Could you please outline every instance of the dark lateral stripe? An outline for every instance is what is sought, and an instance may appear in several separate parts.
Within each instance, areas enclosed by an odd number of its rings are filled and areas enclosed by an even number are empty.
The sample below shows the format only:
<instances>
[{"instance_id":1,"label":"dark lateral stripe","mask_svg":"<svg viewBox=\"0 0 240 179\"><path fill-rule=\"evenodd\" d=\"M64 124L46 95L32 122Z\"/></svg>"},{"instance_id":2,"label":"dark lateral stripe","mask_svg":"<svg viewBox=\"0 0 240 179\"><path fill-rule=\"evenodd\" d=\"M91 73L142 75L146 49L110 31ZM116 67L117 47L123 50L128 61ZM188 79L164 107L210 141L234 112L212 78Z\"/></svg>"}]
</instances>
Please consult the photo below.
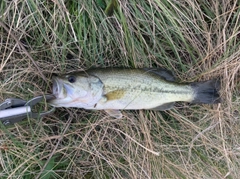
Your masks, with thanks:
<instances>
[{"instance_id":1,"label":"dark lateral stripe","mask_svg":"<svg viewBox=\"0 0 240 179\"><path fill-rule=\"evenodd\" d=\"M187 90L183 90L185 91L181 90L182 91L175 89L177 90L172 89L174 90L166 90L159 88L150 88L148 87L142 88L139 86L137 86L133 88L129 85L129 86L124 88L120 88L116 86L117 87L108 87L106 88L110 91L120 90L125 91L129 91L133 92L135 91L148 92L163 93L179 94L189 94L189 91Z\"/></svg>"}]
</instances>

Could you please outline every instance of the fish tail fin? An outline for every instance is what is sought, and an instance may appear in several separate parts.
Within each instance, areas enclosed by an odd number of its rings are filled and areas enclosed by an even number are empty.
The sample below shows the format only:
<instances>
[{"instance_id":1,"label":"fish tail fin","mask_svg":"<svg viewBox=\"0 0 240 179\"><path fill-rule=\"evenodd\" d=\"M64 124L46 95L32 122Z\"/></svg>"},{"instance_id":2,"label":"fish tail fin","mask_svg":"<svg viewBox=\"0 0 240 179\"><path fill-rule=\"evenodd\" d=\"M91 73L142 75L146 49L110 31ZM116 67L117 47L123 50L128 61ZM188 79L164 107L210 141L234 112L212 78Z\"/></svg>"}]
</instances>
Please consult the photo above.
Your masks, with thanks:
<instances>
[{"instance_id":1,"label":"fish tail fin","mask_svg":"<svg viewBox=\"0 0 240 179\"><path fill-rule=\"evenodd\" d=\"M190 84L193 89L195 93L195 97L193 101L191 102L193 103L200 104L198 103L205 104L211 104L220 103L221 101L219 94L220 86L220 82L218 79L214 79L212 80L200 82L195 82Z\"/></svg>"}]
</instances>

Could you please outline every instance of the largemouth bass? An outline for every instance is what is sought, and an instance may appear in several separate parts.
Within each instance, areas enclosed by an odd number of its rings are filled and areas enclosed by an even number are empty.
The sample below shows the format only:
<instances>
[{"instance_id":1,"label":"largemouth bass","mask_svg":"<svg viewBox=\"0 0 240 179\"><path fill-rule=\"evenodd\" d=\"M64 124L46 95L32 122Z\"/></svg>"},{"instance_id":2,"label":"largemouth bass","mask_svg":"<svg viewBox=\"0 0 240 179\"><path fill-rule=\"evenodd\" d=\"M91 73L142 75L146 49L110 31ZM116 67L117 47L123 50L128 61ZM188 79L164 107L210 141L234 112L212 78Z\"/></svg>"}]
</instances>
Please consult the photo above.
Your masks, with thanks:
<instances>
[{"instance_id":1,"label":"largemouth bass","mask_svg":"<svg viewBox=\"0 0 240 179\"><path fill-rule=\"evenodd\" d=\"M50 105L57 107L73 107L96 110L104 110L111 116L118 118L122 117L120 110L133 110L144 109L159 110L161 111L170 109L174 107L174 103L178 101L183 101L193 103L200 103L211 104L220 102L220 98L218 93L219 81L215 80L211 80L202 82L197 82L186 84L176 83L174 77L170 71L163 69L153 69L151 68L139 69L104 68L106 69L95 69L58 76L53 77L53 94L57 98L50 101Z\"/></svg>"}]
</instances>

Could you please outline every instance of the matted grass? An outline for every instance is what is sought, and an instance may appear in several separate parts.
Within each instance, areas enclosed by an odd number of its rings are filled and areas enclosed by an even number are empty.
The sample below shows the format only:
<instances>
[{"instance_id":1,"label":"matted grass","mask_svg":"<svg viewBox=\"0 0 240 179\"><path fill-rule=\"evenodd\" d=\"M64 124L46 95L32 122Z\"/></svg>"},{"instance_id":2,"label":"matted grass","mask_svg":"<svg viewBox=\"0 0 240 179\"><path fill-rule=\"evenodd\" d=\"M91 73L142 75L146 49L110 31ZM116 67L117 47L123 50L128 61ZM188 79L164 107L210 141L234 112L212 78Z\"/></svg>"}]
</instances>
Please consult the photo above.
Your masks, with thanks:
<instances>
[{"instance_id":1,"label":"matted grass","mask_svg":"<svg viewBox=\"0 0 240 179\"><path fill-rule=\"evenodd\" d=\"M76 70L83 70L93 67L121 66L134 68L143 67L164 67L174 72L179 81L188 82L220 78L222 83L221 93L222 103L217 105L191 105L184 103L180 103L172 110L163 112L147 111L123 111L124 119L113 119L102 111L88 111L81 109L68 109L60 108L53 114L40 119L27 119L22 122L6 128L1 124L0 139L0 178L89 178L151 178L155 179L164 178L239 178L240 172L240 64L240 14L239 1L210 1L186 0L185 1L157 0L140 1L132 0L118 1L118 6L110 17L103 12L110 1L98 0L70 0L66 1L58 0L51 1L23 0L12 1L2 0L0 4L0 44L1 100L11 97L29 99L35 96L51 92L51 77L53 73L64 73Z\"/></svg>"}]
</instances>

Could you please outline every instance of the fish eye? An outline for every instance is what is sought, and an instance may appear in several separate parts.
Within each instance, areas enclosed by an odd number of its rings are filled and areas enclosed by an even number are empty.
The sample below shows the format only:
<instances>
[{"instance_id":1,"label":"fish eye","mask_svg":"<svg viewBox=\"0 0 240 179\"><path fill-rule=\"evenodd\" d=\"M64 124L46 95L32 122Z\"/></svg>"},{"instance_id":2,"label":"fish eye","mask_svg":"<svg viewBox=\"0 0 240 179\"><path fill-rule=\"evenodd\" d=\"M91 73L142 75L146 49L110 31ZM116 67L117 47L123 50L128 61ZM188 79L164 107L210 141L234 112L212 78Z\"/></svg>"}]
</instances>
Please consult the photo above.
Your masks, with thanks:
<instances>
[{"instance_id":1,"label":"fish eye","mask_svg":"<svg viewBox=\"0 0 240 179\"><path fill-rule=\"evenodd\" d=\"M76 77L74 76L69 76L68 79L69 82L72 83L76 82Z\"/></svg>"}]
</instances>

